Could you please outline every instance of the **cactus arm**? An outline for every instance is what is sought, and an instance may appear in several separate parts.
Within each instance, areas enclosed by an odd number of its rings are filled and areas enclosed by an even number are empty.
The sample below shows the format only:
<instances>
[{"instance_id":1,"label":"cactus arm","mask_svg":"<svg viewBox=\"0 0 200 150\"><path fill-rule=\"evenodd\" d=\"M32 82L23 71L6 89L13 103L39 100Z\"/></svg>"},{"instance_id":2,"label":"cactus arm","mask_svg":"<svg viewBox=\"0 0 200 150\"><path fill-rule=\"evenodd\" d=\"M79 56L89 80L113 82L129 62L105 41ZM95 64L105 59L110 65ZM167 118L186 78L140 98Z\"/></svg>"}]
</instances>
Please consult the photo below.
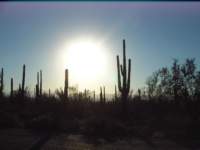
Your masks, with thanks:
<instances>
[{"instance_id":1,"label":"cactus arm","mask_svg":"<svg viewBox=\"0 0 200 150\"><path fill-rule=\"evenodd\" d=\"M123 71L123 66L121 64L120 67L122 76L124 76Z\"/></svg>"}]
</instances>

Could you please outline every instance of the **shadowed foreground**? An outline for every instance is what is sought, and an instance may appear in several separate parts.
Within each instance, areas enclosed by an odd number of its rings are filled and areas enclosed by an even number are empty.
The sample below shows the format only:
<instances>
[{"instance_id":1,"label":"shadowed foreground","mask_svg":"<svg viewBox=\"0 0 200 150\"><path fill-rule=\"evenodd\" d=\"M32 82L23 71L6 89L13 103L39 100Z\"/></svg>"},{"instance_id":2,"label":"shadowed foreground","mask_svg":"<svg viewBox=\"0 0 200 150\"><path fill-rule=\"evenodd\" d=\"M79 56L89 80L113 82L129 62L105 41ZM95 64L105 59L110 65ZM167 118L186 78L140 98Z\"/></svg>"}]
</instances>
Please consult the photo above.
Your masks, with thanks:
<instances>
[{"instance_id":1,"label":"shadowed foreground","mask_svg":"<svg viewBox=\"0 0 200 150\"><path fill-rule=\"evenodd\" d=\"M106 141L105 139L99 138L94 141L90 140L90 141L82 135L76 134L66 134L62 133L60 134L56 134L50 137L43 143L40 142L45 140L43 139L46 138L46 134L34 134L29 131L20 129L7 129L9 130L0 131L1 149L6 150L12 150L16 149L25 150L32 150L36 149L47 150L53 150L57 149L62 150L89 150L87 149L96 150L100 149L109 150L115 149L118 150L129 150L133 149L140 150L154 149L173 150L184 150L191 149L182 146L174 142L164 138L160 137L153 137L151 138L151 142L146 141L140 138L123 139L119 139L115 141L111 142Z\"/></svg>"},{"instance_id":2,"label":"shadowed foreground","mask_svg":"<svg viewBox=\"0 0 200 150\"><path fill-rule=\"evenodd\" d=\"M129 101L126 114L124 114L122 106L120 102L105 102L105 103L89 101L86 98L79 101L75 99L70 99L66 102L62 102L53 98L48 100L43 97L37 103L28 98L23 104L17 104L10 102L6 99L1 101L0 109L1 111L0 116L1 118L0 123L1 127L0 134L0 149L7 149L11 150L18 149L90 149L172 149L194 149L200 147L200 137L199 120L195 118L196 107L198 108L199 103L194 102L188 103L190 105L185 105L177 106L174 102L166 101L147 101L134 99Z\"/></svg>"}]
</instances>

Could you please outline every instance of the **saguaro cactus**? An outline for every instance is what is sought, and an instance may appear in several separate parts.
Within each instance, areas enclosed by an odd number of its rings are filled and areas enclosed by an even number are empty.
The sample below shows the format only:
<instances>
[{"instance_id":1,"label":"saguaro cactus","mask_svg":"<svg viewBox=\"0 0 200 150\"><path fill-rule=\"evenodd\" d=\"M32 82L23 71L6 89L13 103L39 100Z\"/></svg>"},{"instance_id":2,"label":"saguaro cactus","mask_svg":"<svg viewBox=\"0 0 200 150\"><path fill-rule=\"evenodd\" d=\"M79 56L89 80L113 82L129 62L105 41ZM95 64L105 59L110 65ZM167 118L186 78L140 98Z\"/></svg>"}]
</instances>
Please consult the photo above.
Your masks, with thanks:
<instances>
[{"instance_id":1,"label":"saguaro cactus","mask_svg":"<svg viewBox=\"0 0 200 150\"><path fill-rule=\"evenodd\" d=\"M25 90L25 71L26 67L25 69L25 64L23 65L23 69L22 82L22 94L21 92L22 96L24 96Z\"/></svg>"},{"instance_id":2,"label":"saguaro cactus","mask_svg":"<svg viewBox=\"0 0 200 150\"><path fill-rule=\"evenodd\" d=\"M138 97L140 101L141 99L141 91L142 90L138 89Z\"/></svg>"},{"instance_id":3,"label":"saguaro cactus","mask_svg":"<svg viewBox=\"0 0 200 150\"><path fill-rule=\"evenodd\" d=\"M103 88L103 102L105 103L106 102L105 89L105 85Z\"/></svg>"},{"instance_id":4,"label":"saguaro cactus","mask_svg":"<svg viewBox=\"0 0 200 150\"><path fill-rule=\"evenodd\" d=\"M42 96L42 70L40 70L40 96Z\"/></svg>"},{"instance_id":5,"label":"saguaro cactus","mask_svg":"<svg viewBox=\"0 0 200 150\"><path fill-rule=\"evenodd\" d=\"M11 84L10 95L11 99L13 96L13 78L11 78Z\"/></svg>"},{"instance_id":6,"label":"saguaro cactus","mask_svg":"<svg viewBox=\"0 0 200 150\"><path fill-rule=\"evenodd\" d=\"M40 81L39 76L39 72L37 72L37 84L39 87L39 79Z\"/></svg>"},{"instance_id":7,"label":"saguaro cactus","mask_svg":"<svg viewBox=\"0 0 200 150\"><path fill-rule=\"evenodd\" d=\"M3 82L4 76L4 71L2 67L0 77L0 97L4 96L3 95L4 83L3 84L4 80Z\"/></svg>"},{"instance_id":8,"label":"saguaro cactus","mask_svg":"<svg viewBox=\"0 0 200 150\"><path fill-rule=\"evenodd\" d=\"M37 83L35 88L36 90L36 97L39 97L39 85Z\"/></svg>"},{"instance_id":9,"label":"saguaro cactus","mask_svg":"<svg viewBox=\"0 0 200 150\"><path fill-rule=\"evenodd\" d=\"M93 92L93 98L95 102L95 89Z\"/></svg>"},{"instance_id":10,"label":"saguaro cactus","mask_svg":"<svg viewBox=\"0 0 200 150\"><path fill-rule=\"evenodd\" d=\"M65 72L65 79L64 92L65 97L68 98L68 69L66 69Z\"/></svg>"},{"instance_id":11,"label":"saguaro cactus","mask_svg":"<svg viewBox=\"0 0 200 150\"><path fill-rule=\"evenodd\" d=\"M123 40L123 64L120 65L119 55L117 55L117 64L118 80L118 88L121 94L121 97L124 104L126 106L128 96L130 89L130 82L131 66L131 59L128 59L128 73L127 75L126 60L126 53L125 40ZM123 81L121 85L121 75L122 77L122 81ZM121 70L121 74L120 72Z\"/></svg>"},{"instance_id":12,"label":"saguaro cactus","mask_svg":"<svg viewBox=\"0 0 200 150\"><path fill-rule=\"evenodd\" d=\"M117 100L117 89L115 84L115 100Z\"/></svg>"},{"instance_id":13,"label":"saguaro cactus","mask_svg":"<svg viewBox=\"0 0 200 150\"><path fill-rule=\"evenodd\" d=\"M102 91L102 87L100 87L100 102L103 102L103 96Z\"/></svg>"},{"instance_id":14,"label":"saguaro cactus","mask_svg":"<svg viewBox=\"0 0 200 150\"><path fill-rule=\"evenodd\" d=\"M87 96L87 91L88 90L84 89L84 97L86 100Z\"/></svg>"},{"instance_id":15,"label":"saguaro cactus","mask_svg":"<svg viewBox=\"0 0 200 150\"><path fill-rule=\"evenodd\" d=\"M39 72L37 72L37 83L35 87L36 92L35 90L36 97L39 97L39 82L40 78L39 80L40 76L39 78Z\"/></svg>"}]
</instances>

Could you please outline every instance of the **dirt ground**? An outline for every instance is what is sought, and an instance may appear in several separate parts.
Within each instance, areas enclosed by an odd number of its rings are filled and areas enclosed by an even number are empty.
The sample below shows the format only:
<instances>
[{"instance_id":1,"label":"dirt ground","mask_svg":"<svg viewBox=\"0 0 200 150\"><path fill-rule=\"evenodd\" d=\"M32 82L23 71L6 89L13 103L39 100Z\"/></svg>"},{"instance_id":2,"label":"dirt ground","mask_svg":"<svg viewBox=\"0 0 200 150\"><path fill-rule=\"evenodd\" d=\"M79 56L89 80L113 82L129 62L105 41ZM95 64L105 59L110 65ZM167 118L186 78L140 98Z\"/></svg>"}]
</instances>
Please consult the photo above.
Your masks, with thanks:
<instances>
[{"instance_id":1,"label":"dirt ground","mask_svg":"<svg viewBox=\"0 0 200 150\"><path fill-rule=\"evenodd\" d=\"M63 150L133 150L131 149L138 150L153 150L157 149L166 150L187 150L187 148L185 148L175 143L168 140L160 139L152 139L152 143L149 143L140 139L136 138L134 138L127 140L118 140L114 142L106 142L106 141L102 139L98 139L97 142L99 143L93 143L89 142L82 137L84 136L78 135L68 135L62 134L60 135L52 137L47 143L46 142L42 148L42 150L58 150L56 149Z\"/></svg>"},{"instance_id":2,"label":"dirt ground","mask_svg":"<svg viewBox=\"0 0 200 150\"><path fill-rule=\"evenodd\" d=\"M177 144L177 143L167 139L160 136L154 137L153 136L149 143L149 141L144 140L137 138L128 139L124 140L122 139L116 140L113 142L109 142L103 139L96 139L95 142L91 138L91 140L86 139L84 136L76 134L71 135L73 134L68 135L63 133L59 134L55 134L51 136L48 137L44 134L36 134L27 130L19 129L1 129L0 132L0 150L34 150L38 149L45 150L133 150L131 149L138 150L186 150L193 149L195 148L190 148ZM198 148L194 149L198 150Z\"/></svg>"}]
</instances>

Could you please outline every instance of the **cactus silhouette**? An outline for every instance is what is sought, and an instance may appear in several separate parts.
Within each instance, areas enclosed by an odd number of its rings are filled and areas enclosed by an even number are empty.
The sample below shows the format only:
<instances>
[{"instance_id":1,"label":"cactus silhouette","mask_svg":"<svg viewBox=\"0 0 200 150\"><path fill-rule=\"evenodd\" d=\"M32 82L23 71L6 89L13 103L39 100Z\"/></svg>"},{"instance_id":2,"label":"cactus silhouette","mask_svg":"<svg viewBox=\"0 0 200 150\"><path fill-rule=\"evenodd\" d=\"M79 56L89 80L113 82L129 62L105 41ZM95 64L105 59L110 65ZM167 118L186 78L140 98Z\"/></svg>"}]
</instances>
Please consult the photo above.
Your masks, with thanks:
<instances>
[{"instance_id":1,"label":"cactus silhouette","mask_svg":"<svg viewBox=\"0 0 200 150\"><path fill-rule=\"evenodd\" d=\"M126 53L125 40L123 40L123 64L120 65L119 55L117 55L117 64L118 80L118 88L121 94L121 97L125 108L127 105L127 100L130 89L130 81L131 65L131 59L128 59L128 74L127 76L126 60ZM121 82L121 75L122 77L122 85ZM121 74L120 72L121 69Z\"/></svg>"},{"instance_id":2,"label":"cactus silhouette","mask_svg":"<svg viewBox=\"0 0 200 150\"><path fill-rule=\"evenodd\" d=\"M138 89L138 95L139 101L141 98L141 91L142 90Z\"/></svg>"},{"instance_id":3,"label":"cactus silhouette","mask_svg":"<svg viewBox=\"0 0 200 150\"><path fill-rule=\"evenodd\" d=\"M40 70L40 87L39 88L40 92L40 96L42 96L42 70Z\"/></svg>"},{"instance_id":4,"label":"cactus silhouette","mask_svg":"<svg viewBox=\"0 0 200 150\"><path fill-rule=\"evenodd\" d=\"M93 98L95 102L95 90L93 93Z\"/></svg>"},{"instance_id":5,"label":"cactus silhouette","mask_svg":"<svg viewBox=\"0 0 200 150\"><path fill-rule=\"evenodd\" d=\"M39 72L37 72L37 84L39 87L39 79L40 81L39 76Z\"/></svg>"},{"instance_id":6,"label":"cactus silhouette","mask_svg":"<svg viewBox=\"0 0 200 150\"><path fill-rule=\"evenodd\" d=\"M22 81L22 86L21 93L22 97L24 97L25 89L25 74L26 68L24 63L23 68Z\"/></svg>"},{"instance_id":7,"label":"cactus silhouette","mask_svg":"<svg viewBox=\"0 0 200 150\"><path fill-rule=\"evenodd\" d=\"M102 91L102 87L100 87L100 101L102 104L103 100L103 96Z\"/></svg>"},{"instance_id":8,"label":"cactus silhouette","mask_svg":"<svg viewBox=\"0 0 200 150\"><path fill-rule=\"evenodd\" d=\"M103 91L101 86L100 88L100 101L101 103L105 103L106 99L105 94L105 86L103 86Z\"/></svg>"},{"instance_id":9,"label":"cactus silhouette","mask_svg":"<svg viewBox=\"0 0 200 150\"><path fill-rule=\"evenodd\" d=\"M64 92L65 97L68 98L68 69L66 69L65 72L65 79Z\"/></svg>"},{"instance_id":10,"label":"cactus silhouette","mask_svg":"<svg viewBox=\"0 0 200 150\"><path fill-rule=\"evenodd\" d=\"M10 97L13 98L13 78L11 78L11 85L10 89L11 87L10 92Z\"/></svg>"},{"instance_id":11,"label":"cactus silhouette","mask_svg":"<svg viewBox=\"0 0 200 150\"><path fill-rule=\"evenodd\" d=\"M51 91L49 87L49 98L51 95Z\"/></svg>"},{"instance_id":12,"label":"cactus silhouette","mask_svg":"<svg viewBox=\"0 0 200 150\"><path fill-rule=\"evenodd\" d=\"M117 100L117 88L115 84L115 100Z\"/></svg>"},{"instance_id":13,"label":"cactus silhouette","mask_svg":"<svg viewBox=\"0 0 200 150\"><path fill-rule=\"evenodd\" d=\"M3 78L4 80L4 71L2 67L0 77L0 97L4 96L3 95L4 83Z\"/></svg>"},{"instance_id":14,"label":"cactus silhouette","mask_svg":"<svg viewBox=\"0 0 200 150\"><path fill-rule=\"evenodd\" d=\"M103 102L105 103L106 102L105 89L105 85L103 88Z\"/></svg>"},{"instance_id":15,"label":"cactus silhouette","mask_svg":"<svg viewBox=\"0 0 200 150\"><path fill-rule=\"evenodd\" d=\"M36 91L36 97L39 97L39 87L37 83L36 85L36 89L35 87Z\"/></svg>"},{"instance_id":16,"label":"cactus silhouette","mask_svg":"<svg viewBox=\"0 0 200 150\"><path fill-rule=\"evenodd\" d=\"M84 97L86 100L87 96L87 92L85 88L84 93Z\"/></svg>"},{"instance_id":17,"label":"cactus silhouette","mask_svg":"<svg viewBox=\"0 0 200 150\"><path fill-rule=\"evenodd\" d=\"M37 83L35 88L36 90L36 97L39 97L39 72L37 72Z\"/></svg>"}]
</instances>

